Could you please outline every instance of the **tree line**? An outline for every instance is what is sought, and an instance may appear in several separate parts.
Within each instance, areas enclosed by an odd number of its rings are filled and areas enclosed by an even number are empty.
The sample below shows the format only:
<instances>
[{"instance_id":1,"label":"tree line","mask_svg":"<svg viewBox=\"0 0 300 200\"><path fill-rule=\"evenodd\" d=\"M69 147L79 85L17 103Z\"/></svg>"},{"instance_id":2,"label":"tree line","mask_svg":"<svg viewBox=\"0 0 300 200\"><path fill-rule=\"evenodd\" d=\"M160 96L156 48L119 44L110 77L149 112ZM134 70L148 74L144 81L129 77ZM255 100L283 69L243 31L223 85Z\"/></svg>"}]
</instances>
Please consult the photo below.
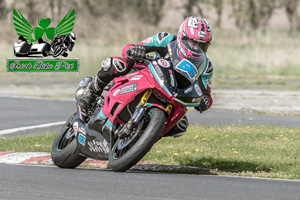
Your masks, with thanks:
<instances>
[{"instance_id":1,"label":"tree line","mask_svg":"<svg viewBox=\"0 0 300 200\"><path fill-rule=\"evenodd\" d=\"M134 15L136 19L140 20L145 23L157 26L164 16L164 11L167 9L183 9L184 17L192 15L205 17L208 12L215 12L217 19L215 25L221 27L223 22L222 20L225 7L226 9L230 8L231 12L230 16L234 19L236 27L240 29L244 29L248 27L252 29L258 29L267 25L274 13L278 9L284 9L288 20L290 29L295 30L300 30L300 25L299 0L181 0L120 0L70 0L66 1L60 0L0 0L0 20L5 20L12 11L13 8L18 8L24 10L29 22L34 21L35 16L46 12L50 13L52 21L53 20L61 18L65 12L72 8L75 8L77 13L84 15L88 14L94 18L100 18L104 16L109 16L116 20L122 20L125 13ZM214 11L205 9L209 6L212 7Z\"/></svg>"}]
</instances>

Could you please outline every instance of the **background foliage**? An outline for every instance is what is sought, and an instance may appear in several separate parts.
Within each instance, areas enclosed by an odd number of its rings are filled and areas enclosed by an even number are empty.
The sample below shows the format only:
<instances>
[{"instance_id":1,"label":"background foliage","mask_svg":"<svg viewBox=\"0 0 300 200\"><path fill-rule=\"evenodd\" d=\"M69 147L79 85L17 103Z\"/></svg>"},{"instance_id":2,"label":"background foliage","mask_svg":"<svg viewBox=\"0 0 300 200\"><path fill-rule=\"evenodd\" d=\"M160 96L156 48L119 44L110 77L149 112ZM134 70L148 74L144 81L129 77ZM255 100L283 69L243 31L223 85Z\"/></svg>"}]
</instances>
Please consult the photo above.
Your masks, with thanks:
<instances>
[{"instance_id":1,"label":"background foliage","mask_svg":"<svg viewBox=\"0 0 300 200\"><path fill-rule=\"evenodd\" d=\"M72 74L67 77L77 83L79 78L88 75L93 76L99 69L102 59L113 56L121 56L122 48L129 43L137 43L152 35L163 31L176 34L179 26L185 17L192 15L206 18L211 24L213 31L213 41L207 55L214 64L214 72L213 87L223 88L224 84L236 79L240 80L266 79L268 84L278 80L282 83L281 89L291 84L286 80L293 80L296 84L300 83L299 75L300 51L300 9L299 0L172 0L71 0L65 1L59 0L0 0L0 76L5 77L0 80L0 90L3 84L18 82L22 86L28 79L33 80L41 76L47 81L48 75L41 75L26 74L21 76L17 74L5 74L6 58L13 57L12 45L18 38L13 26L12 15L14 8L21 12L28 21L34 26L40 18L51 18L52 22L50 26L54 26L74 7L76 11L76 17L74 30L78 36L74 50L69 57L80 57L80 74ZM54 77L61 80L67 78L63 73ZM292 87L296 89L300 87Z\"/></svg>"}]
</instances>

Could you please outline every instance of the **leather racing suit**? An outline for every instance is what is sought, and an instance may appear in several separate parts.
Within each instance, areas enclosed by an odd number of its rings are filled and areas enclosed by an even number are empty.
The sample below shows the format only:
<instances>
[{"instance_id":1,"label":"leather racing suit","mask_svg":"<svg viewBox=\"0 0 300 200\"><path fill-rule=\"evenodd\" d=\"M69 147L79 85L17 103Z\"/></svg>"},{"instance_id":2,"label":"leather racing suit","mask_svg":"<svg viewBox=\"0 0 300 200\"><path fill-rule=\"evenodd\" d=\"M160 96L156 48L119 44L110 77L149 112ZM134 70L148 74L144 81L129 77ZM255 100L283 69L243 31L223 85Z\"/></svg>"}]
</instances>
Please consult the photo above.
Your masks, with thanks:
<instances>
[{"instance_id":1,"label":"leather racing suit","mask_svg":"<svg viewBox=\"0 0 300 200\"><path fill-rule=\"evenodd\" d=\"M130 72L134 64L134 61L127 57L127 53L130 48L136 45L141 45L145 49L146 53L150 52L154 52L158 53L161 57L165 57L168 53L168 44L176 40L176 36L165 32L161 32L148 38L137 44L129 44L124 47L122 53L122 57L112 57L104 59L102 63L102 67L95 77L92 82L88 87L85 93L91 92L91 94L83 94L79 99L79 105L84 108L87 105L84 105L86 99L94 96L101 95L104 87L112 80L117 77L122 76ZM213 73L213 68L212 64L209 59L205 56L202 62L198 68L198 83L202 91L203 95L200 105L194 108L201 112L208 110L211 106L213 102L211 95L211 81ZM185 115L177 124L177 125L169 131L165 136L170 136L177 137L183 135L188 125L188 121ZM106 116L102 116L102 118L106 118Z\"/></svg>"}]
</instances>

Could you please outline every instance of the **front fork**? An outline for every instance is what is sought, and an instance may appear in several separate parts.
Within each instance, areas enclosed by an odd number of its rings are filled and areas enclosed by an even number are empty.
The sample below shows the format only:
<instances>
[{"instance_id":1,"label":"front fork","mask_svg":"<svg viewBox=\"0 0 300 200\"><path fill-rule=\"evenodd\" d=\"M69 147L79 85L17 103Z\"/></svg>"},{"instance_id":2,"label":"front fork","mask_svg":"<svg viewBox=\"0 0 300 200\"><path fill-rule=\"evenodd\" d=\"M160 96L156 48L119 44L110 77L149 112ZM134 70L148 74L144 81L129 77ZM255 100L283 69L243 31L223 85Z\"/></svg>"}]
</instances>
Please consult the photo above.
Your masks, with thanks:
<instances>
[{"instance_id":1,"label":"front fork","mask_svg":"<svg viewBox=\"0 0 300 200\"><path fill-rule=\"evenodd\" d=\"M136 107L135 110L127 124L120 128L115 131L115 134L118 134L118 137L125 137L129 136L132 131L133 127L141 121L144 115L147 111L149 107L149 105L154 106L156 106L155 105L147 103L147 102L152 94L153 90L151 88L147 90L146 91L140 101ZM172 104L171 103L165 108L161 107L163 106L158 106L170 115L171 112L173 108Z\"/></svg>"},{"instance_id":2,"label":"front fork","mask_svg":"<svg viewBox=\"0 0 300 200\"><path fill-rule=\"evenodd\" d=\"M131 117L131 118L121 129L117 129L114 133L119 135L117 136L121 138L124 137L129 136L132 131L134 125L139 123L146 111L146 109L145 105L152 93L152 89L148 89L145 93L136 107L134 112Z\"/></svg>"}]
</instances>

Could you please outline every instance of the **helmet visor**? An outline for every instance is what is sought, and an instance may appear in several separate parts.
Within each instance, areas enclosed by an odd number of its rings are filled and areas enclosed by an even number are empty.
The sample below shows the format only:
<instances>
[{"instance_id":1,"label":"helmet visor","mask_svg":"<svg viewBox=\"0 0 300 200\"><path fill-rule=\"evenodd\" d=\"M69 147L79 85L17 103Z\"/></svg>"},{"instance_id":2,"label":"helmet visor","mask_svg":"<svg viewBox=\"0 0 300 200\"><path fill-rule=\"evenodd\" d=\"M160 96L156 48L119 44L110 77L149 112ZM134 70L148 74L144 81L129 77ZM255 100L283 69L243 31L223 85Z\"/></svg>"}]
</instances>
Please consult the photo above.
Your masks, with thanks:
<instances>
[{"instance_id":1,"label":"helmet visor","mask_svg":"<svg viewBox=\"0 0 300 200\"><path fill-rule=\"evenodd\" d=\"M183 47L184 47L186 51L190 51L192 53L192 57L195 58L199 58L203 54L203 50L201 48L203 44L203 43L197 41L187 37L183 37L181 43Z\"/></svg>"}]
</instances>

